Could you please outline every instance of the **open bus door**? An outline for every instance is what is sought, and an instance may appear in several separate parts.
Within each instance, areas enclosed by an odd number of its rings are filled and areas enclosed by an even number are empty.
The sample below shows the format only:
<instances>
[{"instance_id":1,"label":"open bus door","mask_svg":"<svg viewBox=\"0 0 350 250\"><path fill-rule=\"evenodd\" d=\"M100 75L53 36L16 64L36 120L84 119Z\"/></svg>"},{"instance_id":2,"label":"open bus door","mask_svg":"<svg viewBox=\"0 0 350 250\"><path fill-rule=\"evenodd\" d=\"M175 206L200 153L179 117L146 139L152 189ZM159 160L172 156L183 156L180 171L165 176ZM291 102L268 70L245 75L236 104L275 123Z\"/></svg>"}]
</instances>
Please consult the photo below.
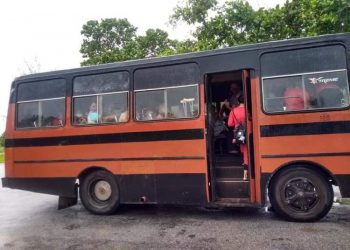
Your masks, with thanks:
<instances>
[{"instance_id":1,"label":"open bus door","mask_svg":"<svg viewBox=\"0 0 350 250\"><path fill-rule=\"evenodd\" d=\"M252 134L251 103L250 78L250 74L249 70L236 71L210 74L205 77L207 114L208 161L210 176L210 180L211 200L216 203L221 204L246 204L251 203L251 188L254 187L254 183L251 183L251 166L248 167L248 177L244 178L243 156L240 149L240 146L232 145L233 133L233 127L220 131L224 122L227 128L227 120L230 110L227 106L227 96L230 91L231 86L235 85L239 87L239 91L244 95L246 124L247 129L246 142L247 149L253 148L251 144L253 135ZM248 150L248 158L254 158L249 156ZM222 111L226 108L228 110Z\"/></svg>"}]
</instances>

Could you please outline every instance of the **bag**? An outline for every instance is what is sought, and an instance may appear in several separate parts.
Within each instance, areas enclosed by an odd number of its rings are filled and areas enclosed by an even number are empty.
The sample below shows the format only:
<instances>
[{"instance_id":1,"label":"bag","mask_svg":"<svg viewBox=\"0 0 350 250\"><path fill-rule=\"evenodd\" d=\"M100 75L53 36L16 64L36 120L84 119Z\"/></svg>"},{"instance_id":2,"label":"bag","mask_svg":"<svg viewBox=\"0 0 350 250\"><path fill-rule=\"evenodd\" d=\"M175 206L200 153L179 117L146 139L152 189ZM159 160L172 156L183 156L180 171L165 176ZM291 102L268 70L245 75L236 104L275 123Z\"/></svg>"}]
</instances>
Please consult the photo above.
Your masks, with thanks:
<instances>
[{"instance_id":1,"label":"bag","mask_svg":"<svg viewBox=\"0 0 350 250\"><path fill-rule=\"evenodd\" d=\"M246 129L244 125L240 123L238 126L238 127L235 128L233 132L234 132L234 137L236 145L237 144L245 144L246 142Z\"/></svg>"},{"instance_id":2,"label":"bag","mask_svg":"<svg viewBox=\"0 0 350 250\"><path fill-rule=\"evenodd\" d=\"M234 113L234 111L231 112L233 112L233 116L235 120L238 124L238 126L233 130L235 143L238 144L246 144L246 128L245 124L242 123L238 121Z\"/></svg>"}]
</instances>

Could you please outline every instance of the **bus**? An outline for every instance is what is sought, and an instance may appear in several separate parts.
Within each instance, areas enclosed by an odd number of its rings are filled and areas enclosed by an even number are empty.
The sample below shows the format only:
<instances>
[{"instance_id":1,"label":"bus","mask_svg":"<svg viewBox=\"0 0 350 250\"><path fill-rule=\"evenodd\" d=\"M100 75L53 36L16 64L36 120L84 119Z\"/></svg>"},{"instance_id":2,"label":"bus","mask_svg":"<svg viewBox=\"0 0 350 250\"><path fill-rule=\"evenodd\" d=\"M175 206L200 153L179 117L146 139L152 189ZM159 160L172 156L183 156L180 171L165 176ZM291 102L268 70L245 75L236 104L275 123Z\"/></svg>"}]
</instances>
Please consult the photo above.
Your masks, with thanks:
<instances>
[{"instance_id":1,"label":"bus","mask_svg":"<svg viewBox=\"0 0 350 250\"><path fill-rule=\"evenodd\" d=\"M5 177L1 179L3 187L39 192L58 196L58 209L76 205L78 197L89 212L102 215L114 213L121 204L168 204L223 207L262 207L269 203L278 215L290 221L316 221L324 217L332 207L334 197L333 186L339 186L342 197L350 197L350 113L349 106L350 34L337 34L278 41L158 58L150 58L16 77L11 86L5 137ZM248 163L244 166L240 148L232 143L233 128L227 128L226 118L235 107L228 99L237 99L238 94L243 97L246 154Z\"/></svg>"}]
</instances>

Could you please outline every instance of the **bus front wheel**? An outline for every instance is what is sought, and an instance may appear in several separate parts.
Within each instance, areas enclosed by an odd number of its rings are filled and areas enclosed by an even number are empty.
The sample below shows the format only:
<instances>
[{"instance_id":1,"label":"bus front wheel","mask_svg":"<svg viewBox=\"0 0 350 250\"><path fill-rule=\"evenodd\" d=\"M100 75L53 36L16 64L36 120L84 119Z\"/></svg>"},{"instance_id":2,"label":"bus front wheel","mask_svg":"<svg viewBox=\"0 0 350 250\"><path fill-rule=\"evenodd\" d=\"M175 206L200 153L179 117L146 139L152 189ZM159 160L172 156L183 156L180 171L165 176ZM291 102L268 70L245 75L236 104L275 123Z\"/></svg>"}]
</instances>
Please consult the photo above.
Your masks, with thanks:
<instances>
[{"instance_id":1,"label":"bus front wheel","mask_svg":"<svg viewBox=\"0 0 350 250\"><path fill-rule=\"evenodd\" d=\"M269 198L272 206L277 214L291 221L309 222L318 220L324 217L328 213L332 206L334 197L332 186L331 184L323 174L312 170L306 167L294 167L282 171L273 178L269 190Z\"/></svg>"},{"instance_id":2,"label":"bus front wheel","mask_svg":"<svg viewBox=\"0 0 350 250\"><path fill-rule=\"evenodd\" d=\"M82 203L87 210L95 214L106 215L111 214L115 212L119 206L119 190L117 182L115 176L108 172L104 170L99 170L92 172L83 178L80 182L80 187L79 192Z\"/></svg>"}]
</instances>

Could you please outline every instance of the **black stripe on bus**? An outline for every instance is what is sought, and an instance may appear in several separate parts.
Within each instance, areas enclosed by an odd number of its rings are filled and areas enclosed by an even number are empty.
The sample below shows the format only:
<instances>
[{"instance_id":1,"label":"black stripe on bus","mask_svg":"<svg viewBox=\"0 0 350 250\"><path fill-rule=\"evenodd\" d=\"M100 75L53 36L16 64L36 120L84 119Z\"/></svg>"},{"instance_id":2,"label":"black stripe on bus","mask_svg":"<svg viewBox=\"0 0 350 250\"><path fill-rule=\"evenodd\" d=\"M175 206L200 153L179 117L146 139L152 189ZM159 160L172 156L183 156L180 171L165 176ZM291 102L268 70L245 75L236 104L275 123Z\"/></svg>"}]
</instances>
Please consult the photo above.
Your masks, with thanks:
<instances>
[{"instance_id":1,"label":"black stripe on bus","mask_svg":"<svg viewBox=\"0 0 350 250\"><path fill-rule=\"evenodd\" d=\"M288 124L270 125L266 125L260 126L260 133L261 137L269 137L284 136L307 135L329 134L333 134L350 133L350 121L337 121L333 122L322 122L308 123Z\"/></svg>"},{"instance_id":2,"label":"black stripe on bus","mask_svg":"<svg viewBox=\"0 0 350 250\"><path fill-rule=\"evenodd\" d=\"M77 162L82 162L109 161L151 161L155 160L159 161L174 160L201 160L205 159L205 157L199 156L182 156L178 157L149 157L119 158L99 158L79 159L67 159L47 160L30 160L18 161L14 161L14 163L27 163L25 164L32 163L56 163Z\"/></svg>"},{"instance_id":3,"label":"black stripe on bus","mask_svg":"<svg viewBox=\"0 0 350 250\"><path fill-rule=\"evenodd\" d=\"M318 153L300 154L281 154L263 155L260 157L264 158L290 158L307 157L324 157L341 156L350 156L350 152L340 152L338 153Z\"/></svg>"},{"instance_id":4,"label":"black stripe on bus","mask_svg":"<svg viewBox=\"0 0 350 250\"><path fill-rule=\"evenodd\" d=\"M204 133L203 129L187 129L185 130L175 130L159 131L137 132L106 134L81 135L77 136L48 137L32 138L8 139L5 140L5 147L24 147L47 146L62 146L71 145L94 144L116 143L133 142L167 141L172 140L189 140L204 139Z\"/></svg>"}]
</instances>

